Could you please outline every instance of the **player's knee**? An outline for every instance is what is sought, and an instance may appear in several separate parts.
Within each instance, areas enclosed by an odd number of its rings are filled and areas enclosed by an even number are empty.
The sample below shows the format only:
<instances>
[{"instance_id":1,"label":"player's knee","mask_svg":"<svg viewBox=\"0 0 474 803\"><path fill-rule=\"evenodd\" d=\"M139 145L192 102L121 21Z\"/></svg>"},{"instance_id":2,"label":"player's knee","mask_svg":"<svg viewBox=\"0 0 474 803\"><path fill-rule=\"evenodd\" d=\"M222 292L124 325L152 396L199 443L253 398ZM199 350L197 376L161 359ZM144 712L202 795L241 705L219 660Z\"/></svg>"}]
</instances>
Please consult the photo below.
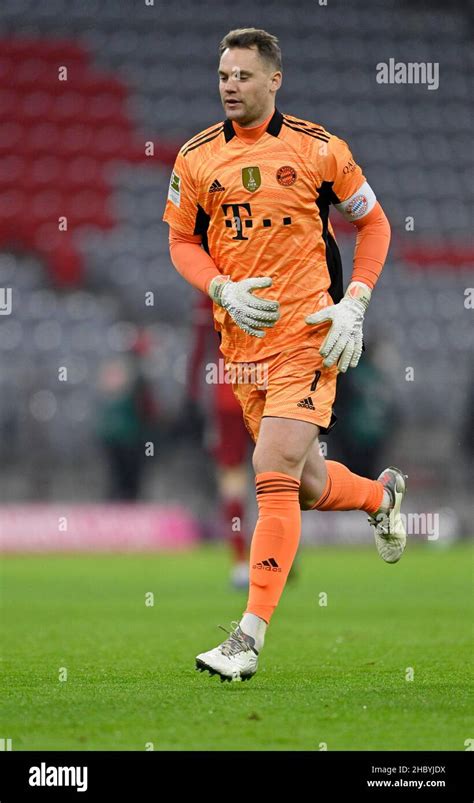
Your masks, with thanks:
<instances>
[{"instance_id":1,"label":"player's knee","mask_svg":"<svg viewBox=\"0 0 474 803\"><path fill-rule=\"evenodd\" d=\"M253 457L253 467L256 474L271 471L284 473L293 476L298 472L302 462L300 458L288 451L283 452L262 453L255 450Z\"/></svg>"}]
</instances>

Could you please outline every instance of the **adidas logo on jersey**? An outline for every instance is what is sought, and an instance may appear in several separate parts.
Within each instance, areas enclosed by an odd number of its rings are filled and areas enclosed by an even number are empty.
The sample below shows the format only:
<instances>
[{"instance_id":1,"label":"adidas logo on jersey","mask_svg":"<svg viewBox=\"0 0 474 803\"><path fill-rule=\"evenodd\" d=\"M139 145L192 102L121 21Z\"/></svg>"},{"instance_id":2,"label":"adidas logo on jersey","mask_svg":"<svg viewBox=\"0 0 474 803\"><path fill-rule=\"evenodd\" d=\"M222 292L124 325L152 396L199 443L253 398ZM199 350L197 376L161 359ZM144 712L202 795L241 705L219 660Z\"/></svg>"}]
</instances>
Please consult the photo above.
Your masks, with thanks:
<instances>
[{"instance_id":1,"label":"adidas logo on jersey","mask_svg":"<svg viewBox=\"0 0 474 803\"><path fill-rule=\"evenodd\" d=\"M281 568L279 567L277 562L274 558L270 558L257 563L252 566L253 569L262 569L268 571L281 572Z\"/></svg>"},{"instance_id":2,"label":"adidas logo on jersey","mask_svg":"<svg viewBox=\"0 0 474 803\"><path fill-rule=\"evenodd\" d=\"M225 190L225 186L224 188L216 178L213 183L211 185L208 191L210 193L216 192L223 191Z\"/></svg>"},{"instance_id":3,"label":"adidas logo on jersey","mask_svg":"<svg viewBox=\"0 0 474 803\"><path fill-rule=\"evenodd\" d=\"M311 397L307 397L299 402L297 405L298 407L307 408L305 409L315 410L315 408Z\"/></svg>"}]
</instances>

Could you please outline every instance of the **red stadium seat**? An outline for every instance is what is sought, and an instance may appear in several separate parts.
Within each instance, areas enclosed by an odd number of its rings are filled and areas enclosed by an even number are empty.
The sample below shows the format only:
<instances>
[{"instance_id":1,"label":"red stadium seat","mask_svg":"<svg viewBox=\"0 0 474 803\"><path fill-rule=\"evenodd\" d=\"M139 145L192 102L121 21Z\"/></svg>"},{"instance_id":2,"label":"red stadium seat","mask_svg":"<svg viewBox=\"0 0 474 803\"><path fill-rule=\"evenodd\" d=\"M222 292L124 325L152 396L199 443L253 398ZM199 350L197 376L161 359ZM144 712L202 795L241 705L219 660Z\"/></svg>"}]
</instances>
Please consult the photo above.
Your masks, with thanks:
<instances>
[{"instance_id":1,"label":"red stadium seat","mask_svg":"<svg viewBox=\"0 0 474 803\"><path fill-rule=\"evenodd\" d=\"M63 177L66 184L74 193L78 188L89 187L98 187L104 184L102 164L96 158L89 156L80 156L66 162Z\"/></svg>"},{"instance_id":2,"label":"red stadium seat","mask_svg":"<svg viewBox=\"0 0 474 803\"><path fill-rule=\"evenodd\" d=\"M79 88L66 91L56 97L51 110L50 117L57 125L68 125L79 120L84 121L87 106L85 98Z\"/></svg>"},{"instance_id":3,"label":"red stadium seat","mask_svg":"<svg viewBox=\"0 0 474 803\"><path fill-rule=\"evenodd\" d=\"M62 160L57 156L48 154L40 157L32 162L28 176L28 181L31 187L37 189L60 185L63 179L65 166Z\"/></svg>"},{"instance_id":4,"label":"red stadium seat","mask_svg":"<svg viewBox=\"0 0 474 803\"><path fill-rule=\"evenodd\" d=\"M52 153L57 153L60 145L60 132L57 126L49 122L43 122L31 128L26 134L24 147L26 153L33 157L38 158L39 155L48 155Z\"/></svg>"},{"instance_id":5,"label":"red stadium seat","mask_svg":"<svg viewBox=\"0 0 474 803\"><path fill-rule=\"evenodd\" d=\"M16 122L8 122L1 126L0 127L0 155L8 155L21 152L21 143L24 142L26 133L22 125Z\"/></svg>"},{"instance_id":6,"label":"red stadium seat","mask_svg":"<svg viewBox=\"0 0 474 803\"><path fill-rule=\"evenodd\" d=\"M23 182L27 169L27 162L22 156L13 154L0 157L0 191L17 187Z\"/></svg>"},{"instance_id":7,"label":"red stadium seat","mask_svg":"<svg viewBox=\"0 0 474 803\"><path fill-rule=\"evenodd\" d=\"M36 91L24 93L20 102L17 101L15 112L15 119L21 122L28 127L44 121L51 119L51 113L53 106L54 99L52 95L43 91Z\"/></svg>"},{"instance_id":8,"label":"red stadium seat","mask_svg":"<svg viewBox=\"0 0 474 803\"><path fill-rule=\"evenodd\" d=\"M97 124L101 125L105 123L120 125L122 120L124 120L123 113L123 98L117 94L109 93L99 93L92 96L90 99L85 113L88 121L92 124Z\"/></svg>"}]
</instances>

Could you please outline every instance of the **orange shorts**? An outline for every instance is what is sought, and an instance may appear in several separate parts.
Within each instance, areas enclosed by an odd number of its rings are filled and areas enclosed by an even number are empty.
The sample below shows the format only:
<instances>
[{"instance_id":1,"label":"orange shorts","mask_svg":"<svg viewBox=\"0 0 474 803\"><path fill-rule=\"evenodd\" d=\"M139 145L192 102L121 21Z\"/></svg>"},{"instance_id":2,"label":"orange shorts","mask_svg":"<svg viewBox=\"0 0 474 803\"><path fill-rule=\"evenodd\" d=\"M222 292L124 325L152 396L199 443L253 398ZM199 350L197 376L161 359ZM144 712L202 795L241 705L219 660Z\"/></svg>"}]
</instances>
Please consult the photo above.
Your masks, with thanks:
<instances>
[{"instance_id":1,"label":"orange shorts","mask_svg":"<svg viewBox=\"0 0 474 803\"><path fill-rule=\"evenodd\" d=\"M262 417L271 416L301 420L316 424L324 434L335 424L336 418L332 411L336 392L337 366L327 368L323 366L323 358L319 352L320 343L296 347L260 361L249 363L227 363L226 366L232 378L232 387L235 395L241 406L245 424L252 437L256 442Z\"/></svg>"}]
</instances>

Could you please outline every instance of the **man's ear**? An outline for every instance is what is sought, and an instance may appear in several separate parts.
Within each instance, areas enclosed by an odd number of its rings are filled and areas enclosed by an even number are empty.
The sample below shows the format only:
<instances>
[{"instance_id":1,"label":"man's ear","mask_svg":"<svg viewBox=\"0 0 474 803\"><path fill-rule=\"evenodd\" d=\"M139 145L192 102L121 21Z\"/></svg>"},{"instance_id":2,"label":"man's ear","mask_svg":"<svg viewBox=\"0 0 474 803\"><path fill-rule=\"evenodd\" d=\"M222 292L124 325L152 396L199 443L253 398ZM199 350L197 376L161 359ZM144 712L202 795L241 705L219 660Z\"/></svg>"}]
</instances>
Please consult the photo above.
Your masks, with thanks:
<instances>
[{"instance_id":1,"label":"man's ear","mask_svg":"<svg viewBox=\"0 0 474 803\"><path fill-rule=\"evenodd\" d=\"M276 72L272 77L272 88L275 90L279 89L281 85L282 81L282 73L280 72Z\"/></svg>"}]
</instances>

